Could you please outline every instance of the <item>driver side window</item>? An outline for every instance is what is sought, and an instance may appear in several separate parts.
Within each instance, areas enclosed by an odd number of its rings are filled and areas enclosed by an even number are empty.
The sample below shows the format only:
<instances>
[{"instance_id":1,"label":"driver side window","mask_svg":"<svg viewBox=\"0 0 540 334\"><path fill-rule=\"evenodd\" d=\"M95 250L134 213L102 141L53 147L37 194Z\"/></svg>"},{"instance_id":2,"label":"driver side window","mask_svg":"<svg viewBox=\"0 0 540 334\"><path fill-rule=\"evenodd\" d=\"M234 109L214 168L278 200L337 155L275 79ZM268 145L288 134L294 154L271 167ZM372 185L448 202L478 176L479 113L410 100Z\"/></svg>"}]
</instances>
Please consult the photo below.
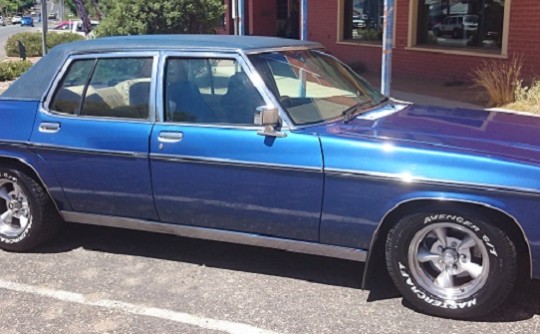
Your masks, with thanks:
<instances>
[{"instance_id":1,"label":"driver side window","mask_svg":"<svg viewBox=\"0 0 540 334\"><path fill-rule=\"evenodd\" d=\"M256 108L265 104L263 99L246 74L234 59L203 58L168 58L165 69L164 95L165 109L165 122L229 124L246 125L253 125L254 116Z\"/></svg>"}]
</instances>

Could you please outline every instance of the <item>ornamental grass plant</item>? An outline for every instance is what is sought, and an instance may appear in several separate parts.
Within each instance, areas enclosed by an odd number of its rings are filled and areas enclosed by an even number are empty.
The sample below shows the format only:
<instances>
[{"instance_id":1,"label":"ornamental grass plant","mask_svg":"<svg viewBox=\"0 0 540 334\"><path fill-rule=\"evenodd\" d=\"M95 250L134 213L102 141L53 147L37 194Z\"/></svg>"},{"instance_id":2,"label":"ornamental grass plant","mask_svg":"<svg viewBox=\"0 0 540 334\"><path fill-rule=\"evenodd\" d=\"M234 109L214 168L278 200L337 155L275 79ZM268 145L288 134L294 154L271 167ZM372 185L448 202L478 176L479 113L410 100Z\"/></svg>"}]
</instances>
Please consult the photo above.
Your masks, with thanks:
<instances>
[{"instance_id":1,"label":"ornamental grass plant","mask_svg":"<svg viewBox=\"0 0 540 334\"><path fill-rule=\"evenodd\" d=\"M516 87L515 94L515 102L509 104L504 107L508 109L517 110L535 113L540 115L540 80L536 79L532 83L529 87L523 87L520 85Z\"/></svg>"},{"instance_id":2,"label":"ornamental grass plant","mask_svg":"<svg viewBox=\"0 0 540 334\"><path fill-rule=\"evenodd\" d=\"M488 100L489 107L500 107L516 101L516 90L520 87L522 82L521 77L521 72L523 65L523 57L514 55L509 59L500 60L500 59L484 61L472 72L471 76L475 85L484 89L487 94Z\"/></svg>"}]
</instances>

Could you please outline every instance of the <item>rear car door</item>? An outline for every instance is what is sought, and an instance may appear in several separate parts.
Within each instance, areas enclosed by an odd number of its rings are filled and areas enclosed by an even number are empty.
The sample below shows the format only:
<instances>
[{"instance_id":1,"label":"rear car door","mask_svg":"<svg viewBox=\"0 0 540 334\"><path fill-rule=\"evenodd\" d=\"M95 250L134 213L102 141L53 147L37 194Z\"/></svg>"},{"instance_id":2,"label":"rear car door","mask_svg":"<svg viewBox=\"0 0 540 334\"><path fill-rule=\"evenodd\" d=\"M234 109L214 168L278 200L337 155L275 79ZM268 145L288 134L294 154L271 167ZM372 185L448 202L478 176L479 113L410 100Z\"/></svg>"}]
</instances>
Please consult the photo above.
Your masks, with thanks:
<instances>
[{"instance_id":1,"label":"rear car door","mask_svg":"<svg viewBox=\"0 0 540 334\"><path fill-rule=\"evenodd\" d=\"M148 161L148 141L154 121L152 92L154 88L153 80L158 57L157 53L124 53L88 55L71 58L58 78L37 117L31 141L37 154L52 167L70 204L62 210L75 212L158 220L153 204Z\"/></svg>"},{"instance_id":2,"label":"rear car door","mask_svg":"<svg viewBox=\"0 0 540 334\"><path fill-rule=\"evenodd\" d=\"M156 206L160 217L163 222L229 230L289 238L299 240L318 241L322 194L323 190L322 157L318 137L311 134L301 134L285 131L286 136L277 138L258 135L261 127L254 126L253 119L257 107L271 103L268 97L253 85L250 71L240 57L234 55L189 53L191 54L168 54L164 60L161 93L157 95L163 98L161 118L154 128L151 138L151 167Z\"/></svg>"}]
</instances>

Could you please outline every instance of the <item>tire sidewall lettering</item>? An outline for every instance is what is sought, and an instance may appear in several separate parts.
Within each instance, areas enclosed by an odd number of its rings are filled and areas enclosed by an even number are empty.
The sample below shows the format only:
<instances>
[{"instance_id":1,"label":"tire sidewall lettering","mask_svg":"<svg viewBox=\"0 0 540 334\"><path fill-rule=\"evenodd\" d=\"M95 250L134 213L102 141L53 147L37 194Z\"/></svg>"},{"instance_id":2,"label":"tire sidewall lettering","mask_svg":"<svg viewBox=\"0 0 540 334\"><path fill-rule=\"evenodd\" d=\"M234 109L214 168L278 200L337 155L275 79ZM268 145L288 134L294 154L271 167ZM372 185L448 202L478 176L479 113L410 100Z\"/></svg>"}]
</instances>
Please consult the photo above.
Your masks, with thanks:
<instances>
[{"instance_id":1,"label":"tire sidewall lettering","mask_svg":"<svg viewBox=\"0 0 540 334\"><path fill-rule=\"evenodd\" d=\"M423 221L425 225L444 222L449 222L457 224L462 226L470 230L478 236L482 240L490 254L498 258L498 253L490 238L486 234L477 223L473 223L468 219L460 215L456 214L440 213L430 214L424 217Z\"/></svg>"},{"instance_id":2,"label":"tire sidewall lettering","mask_svg":"<svg viewBox=\"0 0 540 334\"><path fill-rule=\"evenodd\" d=\"M474 307L477 305L477 298L475 297L469 299L465 299L458 301L441 299L431 295L421 288L416 285L408 268L400 262L398 262L399 272L406 285L414 296L419 299L431 306L438 307L442 309L464 309Z\"/></svg>"}]
</instances>

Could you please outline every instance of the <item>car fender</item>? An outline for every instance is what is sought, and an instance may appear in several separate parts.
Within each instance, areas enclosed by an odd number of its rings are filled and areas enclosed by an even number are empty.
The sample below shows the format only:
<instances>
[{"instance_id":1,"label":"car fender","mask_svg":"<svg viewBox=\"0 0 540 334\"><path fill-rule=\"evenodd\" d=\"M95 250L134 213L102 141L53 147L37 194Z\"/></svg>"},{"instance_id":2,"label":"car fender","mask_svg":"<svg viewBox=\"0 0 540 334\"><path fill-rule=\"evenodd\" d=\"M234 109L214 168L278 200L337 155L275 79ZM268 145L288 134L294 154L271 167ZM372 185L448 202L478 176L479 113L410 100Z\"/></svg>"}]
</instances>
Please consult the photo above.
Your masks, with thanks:
<instances>
[{"instance_id":1,"label":"car fender","mask_svg":"<svg viewBox=\"0 0 540 334\"><path fill-rule=\"evenodd\" d=\"M14 143L8 144L4 143L0 143L0 164L4 164L18 168L25 169L36 178L38 182L42 184L57 208L58 212L62 210L71 210L70 206L65 195L62 187L53 171L42 158L38 155L25 144L18 144Z\"/></svg>"},{"instance_id":2,"label":"car fender","mask_svg":"<svg viewBox=\"0 0 540 334\"><path fill-rule=\"evenodd\" d=\"M386 234L389 228L395 224L394 217L399 217L402 209L406 211L412 206L418 206L418 210L435 203L447 203L479 206L491 211L497 212L509 218L513 225L519 232L520 236L524 242L529 261L530 277L537 277L540 273L540 259L538 255L538 251L534 251L531 247L531 243L524 228L519 222L518 213L513 211L508 203L497 197L480 194L463 193L458 191L435 192L425 191L418 191L409 193L402 195L387 203L384 214L381 219L372 237L368 251L365 266L362 283L363 289L369 289L373 287L373 283L386 273L384 262L384 245Z\"/></svg>"}]
</instances>

